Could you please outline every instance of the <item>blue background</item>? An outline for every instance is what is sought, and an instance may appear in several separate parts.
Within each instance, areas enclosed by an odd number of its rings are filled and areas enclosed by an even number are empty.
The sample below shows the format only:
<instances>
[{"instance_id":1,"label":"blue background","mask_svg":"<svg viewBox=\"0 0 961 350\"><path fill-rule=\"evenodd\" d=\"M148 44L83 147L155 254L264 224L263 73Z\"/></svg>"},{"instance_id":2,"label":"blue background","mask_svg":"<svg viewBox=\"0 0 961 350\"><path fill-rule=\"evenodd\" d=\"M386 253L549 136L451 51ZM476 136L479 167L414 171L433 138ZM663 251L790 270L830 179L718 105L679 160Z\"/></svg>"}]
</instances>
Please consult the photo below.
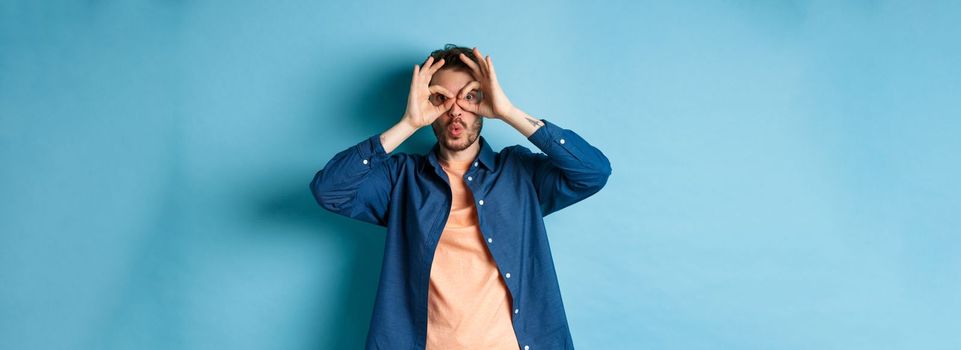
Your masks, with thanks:
<instances>
[{"instance_id":1,"label":"blue background","mask_svg":"<svg viewBox=\"0 0 961 350\"><path fill-rule=\"evenodd\" d=\"M0 5L0 349L353 349L363 345L380 270L384 233L380 228L327 213L314 203L306 183L335 153L391 126L403 114L412 66L447 42L478 47L494 58L504 89L518 107L575 131L604 151L612 161L613 175L604 191L546 220L575 345L588 349L961 349L961 185L961 36L959 3L918 1L476 2L425 1L416 3L280 1L14 1ZM490 120L483 132L496 148L529 143L506 123ZM402 146L401 151L422 152L435 140L426 128Z\"/></svg>"}]
</instances>

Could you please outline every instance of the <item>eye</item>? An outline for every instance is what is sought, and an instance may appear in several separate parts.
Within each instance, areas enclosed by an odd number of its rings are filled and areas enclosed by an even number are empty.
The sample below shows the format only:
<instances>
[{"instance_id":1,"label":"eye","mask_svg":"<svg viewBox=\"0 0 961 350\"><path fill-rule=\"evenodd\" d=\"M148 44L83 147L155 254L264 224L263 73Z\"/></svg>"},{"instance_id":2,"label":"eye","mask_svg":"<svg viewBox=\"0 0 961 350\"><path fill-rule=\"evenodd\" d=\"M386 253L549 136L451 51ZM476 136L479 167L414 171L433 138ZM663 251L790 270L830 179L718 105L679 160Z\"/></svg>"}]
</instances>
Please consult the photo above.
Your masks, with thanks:
<instances>
[{"instance_id":1,"label":"eye","mask_svg":"<svg viewBox=\"0 0 961 350\"><path fill-rule=\"evenodd\" d=\"M444 95L439 93L435 93L430 96L430 98L431 102L435 105L440 105L444 103L446 101L447 97Z\"/></svg>"},{"instance_id":2,"label":"eye","mask_svg":"<svg viewBox=\"0 0 961 350\"><path fill-rule=\"evenodd\" d=\"M464 98L465 100L472 103L478 103L479 101L480 96L477 90L471 90Z\"/></svg>"}]
</instances>

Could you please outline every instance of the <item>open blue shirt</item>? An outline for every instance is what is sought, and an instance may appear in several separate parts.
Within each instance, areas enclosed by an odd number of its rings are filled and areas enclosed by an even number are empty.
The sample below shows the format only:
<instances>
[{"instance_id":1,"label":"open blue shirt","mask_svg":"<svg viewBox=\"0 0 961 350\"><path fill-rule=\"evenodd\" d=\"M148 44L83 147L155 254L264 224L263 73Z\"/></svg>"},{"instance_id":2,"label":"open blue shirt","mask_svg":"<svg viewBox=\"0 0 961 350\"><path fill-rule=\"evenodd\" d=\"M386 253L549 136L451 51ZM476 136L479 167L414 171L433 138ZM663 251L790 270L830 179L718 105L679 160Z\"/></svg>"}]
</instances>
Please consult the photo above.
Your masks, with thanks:
<instances>
[{"instance_id":1,"label":"open blue shirt","mask_svg":"<svg viewBox=\"0 0 961 350\"><path fill-rule=\"evenodd\" d=\"M603 187L611 173L611 166L605 155L574 132L541 119L545 124L527 138L544 153L534 153L519 144L494 153L484 138L480 136L481 149L471 168L462 176L474 198L480 230L511 295L513 306L513 325L520 349L574 349L545 228L543 217L591 196ZM310 188L317 202L324 208L338 214L386 227L387 232L382 270L366 344L366 349L425 349L428 321L428 293L430 273L434 252L449 215L452 197L447 176L437 160L438 143L427 154L386 153L377 134L335 155L312 179Z\"/></svg>"}]
</instances>

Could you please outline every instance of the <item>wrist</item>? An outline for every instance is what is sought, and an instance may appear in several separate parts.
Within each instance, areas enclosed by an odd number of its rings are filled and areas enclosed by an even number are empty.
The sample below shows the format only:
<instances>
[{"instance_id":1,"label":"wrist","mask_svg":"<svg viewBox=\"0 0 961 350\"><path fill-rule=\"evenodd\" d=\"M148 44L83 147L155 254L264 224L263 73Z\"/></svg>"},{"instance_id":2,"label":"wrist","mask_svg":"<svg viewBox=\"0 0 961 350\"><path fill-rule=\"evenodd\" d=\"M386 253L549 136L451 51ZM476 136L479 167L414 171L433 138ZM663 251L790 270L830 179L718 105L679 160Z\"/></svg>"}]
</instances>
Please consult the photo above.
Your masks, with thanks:
<instances>
[{"instance_id":1,"label":"wrist","mask_svg":"<svg viewBox=\"0 0 961 350\"><path fill-rule=\"evenodd\" d=\"M508 113L505 114L502 118L506 121L524 121L527 117L531 117L527 113L520 109L515 106L512 106Z\"/></svg>"},{"instance_id":2,"label":"wrist","mask_svg":"<svg viewBox=\"0 0 961 350\"><path fill-rule=\"evenodd\" d=\"M513 108L515 109L505 117L505 121L519 131L526 137L530 137L537 129L544 125L544 122L537 118L536 118L517 108Z\"/></svg>"},{"instance_id":3,"label":"wrist","mask_svg":"<svg viewBox=\"0 0 961 350\"><path fill-rule=\"evenodd\" d=\"M414 122L412 117L405 113L402 117L400 121L397 123L402 127L411 129L415 131L421 127Z\"/></svg>"}]
</instances>

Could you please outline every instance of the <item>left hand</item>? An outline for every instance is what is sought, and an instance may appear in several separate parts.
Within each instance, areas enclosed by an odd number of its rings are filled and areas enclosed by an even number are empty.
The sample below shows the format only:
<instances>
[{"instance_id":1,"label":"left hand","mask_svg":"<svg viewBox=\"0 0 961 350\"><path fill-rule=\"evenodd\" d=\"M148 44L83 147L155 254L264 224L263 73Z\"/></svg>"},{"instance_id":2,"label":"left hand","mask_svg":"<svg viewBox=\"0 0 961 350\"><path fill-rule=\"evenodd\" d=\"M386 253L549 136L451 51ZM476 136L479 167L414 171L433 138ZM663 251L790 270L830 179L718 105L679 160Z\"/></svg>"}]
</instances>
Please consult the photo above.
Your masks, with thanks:
<instances>
[{"instance_id":1,"label":"left hand","mask_svg":"<svg viewBox=\"0 0 961 350\"><path fill-rule=\"evenodd\" d=\"M490 55L485 58L475 46L473 53L479 63L472 60L464 54L460 54L459 58L470 67L473 76L476 80L471 82L459 92L456 103L462 108L473 113L481 115L485 117L502 119L514 111L514 107L498 83L497 77ZM468 96L474 89L479 89L482 95L478 102L472 102Z\"/></svg>"}]
</instances>

